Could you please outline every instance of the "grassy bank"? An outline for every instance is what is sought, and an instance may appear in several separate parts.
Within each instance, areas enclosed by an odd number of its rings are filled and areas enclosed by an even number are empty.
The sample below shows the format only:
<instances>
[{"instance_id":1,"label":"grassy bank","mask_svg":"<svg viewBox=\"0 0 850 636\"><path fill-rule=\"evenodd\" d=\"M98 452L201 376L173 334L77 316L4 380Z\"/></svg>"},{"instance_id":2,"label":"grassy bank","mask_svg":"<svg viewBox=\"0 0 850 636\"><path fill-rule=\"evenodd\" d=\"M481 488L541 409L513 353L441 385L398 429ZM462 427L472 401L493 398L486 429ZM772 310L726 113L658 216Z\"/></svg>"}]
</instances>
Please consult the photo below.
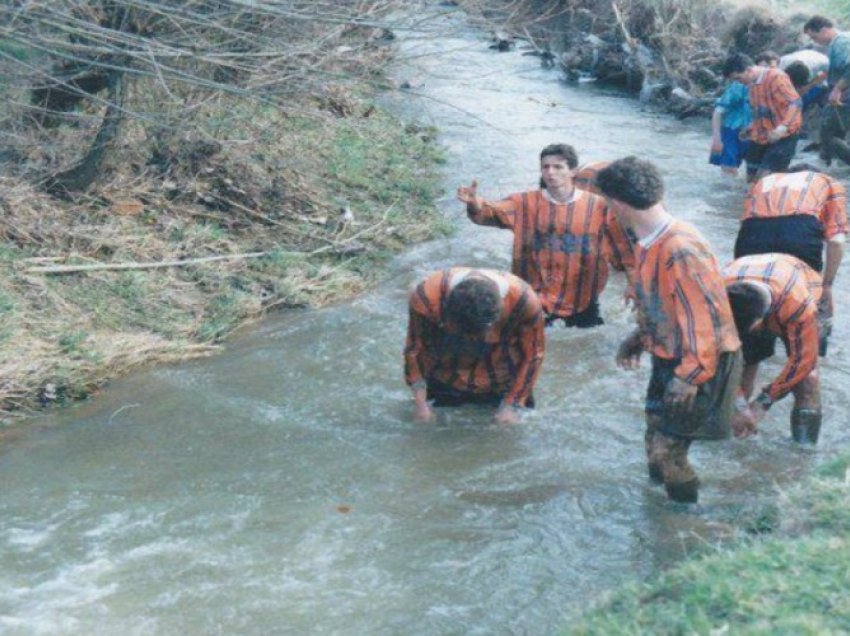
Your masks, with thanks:
<instances>
[{"instance_id":1,"label":"grassy bank","mask_svg":"<svg viewBox=\"0 0 850 636\"><path fill-rule=\"evenodd\" d=\"M301 117L225 100L210 103L197 115L204 129L148 137L142 128L126 127L121 145L98 187L74 201L56 200L20 179L2 178L0 267L0 416L5 422L36 409L87 396L114 377L138 365L183 359L213 352L233 329L267 312L288 307L315 306L358 293L377 279L388 256L411 243L447 234L451 229L434 207L441 156L431 131L402 123L372 103L369 93L347 92L305 103ZM158 269L103 270L59 275L37 272L33 268L58 265L149 263L260 252L265 256ZM338 223L338 210L348 204L354 221Z\"/></svg>"},{"instance_id":2,"label":"grassy bank","mask_svg":"<svg viewBox=\"0 0 850 636\"><path fill-rule=\"evenodd\" d=\"M847 634L850 630L850 504L850 456L824 466L806 482L778 496L776 503L741 525L738 545L682 563L651 583L631 586L618 592L564 632L572 634Z\"/></svg>"}]
</instances>

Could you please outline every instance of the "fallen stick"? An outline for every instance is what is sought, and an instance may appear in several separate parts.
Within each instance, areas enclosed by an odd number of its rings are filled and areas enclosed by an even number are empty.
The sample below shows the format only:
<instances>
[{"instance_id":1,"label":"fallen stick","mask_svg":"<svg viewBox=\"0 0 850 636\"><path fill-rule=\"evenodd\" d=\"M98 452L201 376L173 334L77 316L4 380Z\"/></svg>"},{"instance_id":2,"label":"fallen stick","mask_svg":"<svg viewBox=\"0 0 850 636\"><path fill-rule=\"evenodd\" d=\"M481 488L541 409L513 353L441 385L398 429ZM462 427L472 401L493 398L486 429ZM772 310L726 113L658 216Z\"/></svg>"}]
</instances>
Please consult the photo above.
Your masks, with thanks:
<instances>
[{"instance_id":1,"label":"fallen stick","mask_svg":"<svg viewBox=\"0 0 850 636\"><path fill-rule=\"evenodd\" d=\"M268 251L203 257L189 259L142 263L142 262L107 263L76 265L39 266L27 268L26 273L60 274L104 270L123 270L152 269L174 267L218 261L258 258L272 254Z\"/></svg>"}]
</instances>

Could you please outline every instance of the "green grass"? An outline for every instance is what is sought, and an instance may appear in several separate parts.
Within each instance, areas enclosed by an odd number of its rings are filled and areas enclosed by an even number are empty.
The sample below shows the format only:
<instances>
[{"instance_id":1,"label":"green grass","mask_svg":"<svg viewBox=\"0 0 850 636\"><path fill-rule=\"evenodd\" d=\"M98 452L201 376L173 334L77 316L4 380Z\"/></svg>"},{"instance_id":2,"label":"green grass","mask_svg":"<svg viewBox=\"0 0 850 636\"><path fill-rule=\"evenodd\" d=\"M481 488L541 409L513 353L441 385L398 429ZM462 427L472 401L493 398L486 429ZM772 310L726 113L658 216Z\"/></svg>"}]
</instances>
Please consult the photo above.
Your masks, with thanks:
<instances>
[{"instance_id":1,"label":"green grass","mask_svg":"<svg viewBox=\"0 0 850 636\"><path fill-rule=\"evenodd\" d=\"M849 458L841 458L823 467L813 476L784 495L776 506L766 509L764 517L769 520L765 533L754 537L745 533L737 546L682 563L649 584L634 584L617 592L605 603L564 629L564 633L617 635L646 634L774 634L814 635L850 633L850 482L846 477Z\"/></svg>"}]
</instances>

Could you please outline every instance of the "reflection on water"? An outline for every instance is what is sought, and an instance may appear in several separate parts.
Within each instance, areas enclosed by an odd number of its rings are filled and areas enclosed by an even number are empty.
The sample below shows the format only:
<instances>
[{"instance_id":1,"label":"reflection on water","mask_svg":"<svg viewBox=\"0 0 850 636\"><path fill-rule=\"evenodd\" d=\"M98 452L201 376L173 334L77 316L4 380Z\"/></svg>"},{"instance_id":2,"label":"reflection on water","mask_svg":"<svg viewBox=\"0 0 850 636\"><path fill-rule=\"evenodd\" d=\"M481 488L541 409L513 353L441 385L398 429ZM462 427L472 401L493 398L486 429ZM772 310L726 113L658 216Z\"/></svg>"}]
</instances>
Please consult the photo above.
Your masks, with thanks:
<instances>
[{"instance_id":1,"label":"reflection on water","mask_svg":"<svg viewBox=\"0 0 850 636\"><path fill-rule=\"evenodd\" d=\"M397 107L437 124L450 155L442 207L460 226L456 238L418 247L396 261L381 290L346 305L273 317L215 359L141 373L118 382L96 400L46 418L6 441L0 453L0 632L16 634L285 633L552 633L603 591L651 574L729 537L736 521L849 439L838 423L847 408L847 322L839 320L829 358L824 365L825 429L817 452L804 452L788 443L788 403L775 406L759 439L696 445L692 455L705 484L698 509L675 506L646 479L642 445L642 400L648 369L630 374L616 370L611 356L632 319L619 300L624 284L615 277L602 301L606 325L594 331L551 330L536 408L517 428L494 427L488 409L465 408L443 412L434 426L411 425L409 395L400 370L408 287L432 270L455 264L509 268L510 234L470 225L451 195L459 182L478 178L481 193L491 198L535 186L539 149L558 140L573 144L584 161L611 159L634 152L654 159L666 175L670 211L702 228L723 262L730 256L744 186L726 181L707 164L707 122L680 122L639 110L637 103L586 86L566 86L534 58L491 52L478 34L448 29L442 40L413 39L405 46L422 80L421 98L397 97ZM836 293L839 315L849 310L843 277ZM762 371L776 374L780 360Z\"/></svg>"}]
</instances>

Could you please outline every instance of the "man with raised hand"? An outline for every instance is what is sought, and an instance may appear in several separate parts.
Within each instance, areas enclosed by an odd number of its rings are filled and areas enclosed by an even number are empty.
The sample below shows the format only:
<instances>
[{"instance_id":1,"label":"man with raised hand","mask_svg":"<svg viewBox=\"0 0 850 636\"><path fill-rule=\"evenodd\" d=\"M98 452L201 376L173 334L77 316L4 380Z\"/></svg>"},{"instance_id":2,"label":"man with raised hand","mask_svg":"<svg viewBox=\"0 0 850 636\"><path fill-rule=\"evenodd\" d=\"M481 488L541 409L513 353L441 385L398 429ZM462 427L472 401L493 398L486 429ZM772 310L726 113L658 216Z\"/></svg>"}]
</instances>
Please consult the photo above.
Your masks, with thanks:
<instances>
[{"instance_id":1,"label":"man with raised hand","mask_svg":"<svg viewBox=\"0 0 850 636\"><path fill-rule=\"evenodd\" d=\"M672 217L663 206L663 180L653 163L629 156L614 162L599 173L596 181L624 228L635 235L635 292L639 326L621 343L616 360L623 369L638 367L643 350L652 355L652 373L645 401L646 425L645 441L650 479L663 483L670 499L682 502L697 502L699 480L688 459L689 448L694 439L716 439L728 437L734 398L740 375L740 346L719 267L705 240L693 227Z\"/></svg>"},{"instance_id":2,"label":"man with raised hand","mask_svg":"<svg viewBox=\"0 0 850 636\"><path fill-rule=\"evenodd\" d=\"M633 265L632 248L628 238L610 211L603 196L574 187L573 173L578 163L575 150L567 144L555 144L545 147L540 155L540 167L543 186L539 189L513 194L500 201L490 202L477 195L477 181L458 188L457 198L466 205L468 217L476 224L510 229L513 233L512 273L527 281L538 295L547 316L547 325L561 319L566 326L585 328L602 324L598 299L606 284L610 265L618 270L629 270Z\"/></svg>"}]
</instances>

